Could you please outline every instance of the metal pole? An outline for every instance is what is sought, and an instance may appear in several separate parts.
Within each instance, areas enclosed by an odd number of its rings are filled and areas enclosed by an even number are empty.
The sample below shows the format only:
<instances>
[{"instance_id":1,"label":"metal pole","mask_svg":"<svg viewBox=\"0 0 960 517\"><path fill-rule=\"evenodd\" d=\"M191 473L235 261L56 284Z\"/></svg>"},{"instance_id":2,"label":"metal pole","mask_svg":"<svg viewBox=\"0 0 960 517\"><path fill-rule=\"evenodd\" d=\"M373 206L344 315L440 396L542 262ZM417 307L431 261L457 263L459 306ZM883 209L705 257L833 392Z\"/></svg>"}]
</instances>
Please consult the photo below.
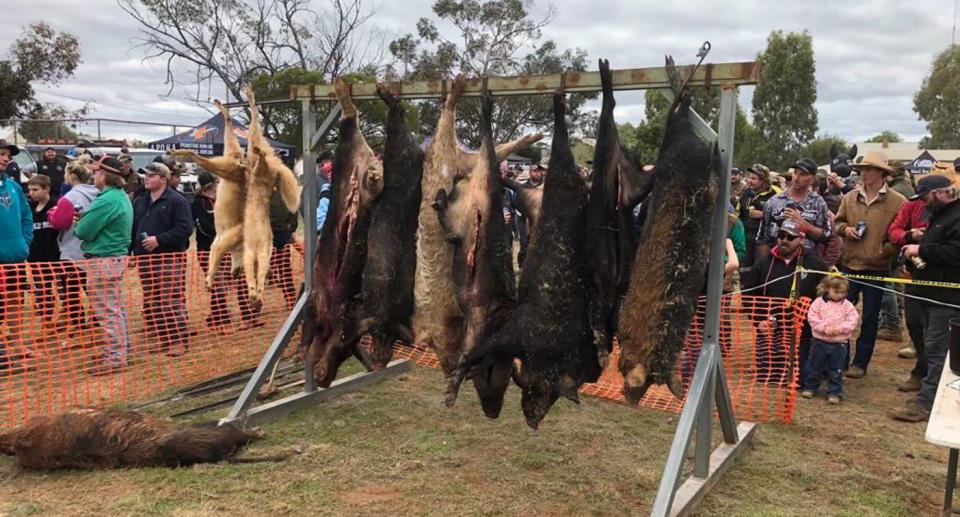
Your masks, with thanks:
<instances>
[{"instance_id":1,"label":"metal pole","mask_svg":"<svg viewBox=\"0 0 960 517\"><path fill-rule=\"evenodd\" d=\"M101 122L98 118L97 121L97 137L98 141L102 140L101 131Z\"/></svg>"},{"instance_id":2,"label":"metal pole","mask_svg":"<svg viewBox=\"0 0 960 517\"><path fill-rule=\"evenodd\" d=\"M14 143L15 145L19 145L18 138L18 132L17 121L13 121L13 137Z\"/></svg>"},{"instance_id":3,"label":"metal pole","mask_svg":"<svg viewBox=\"0 0 960 517\"><path fill-rule=\"evenodd\" d=\"M310 293L313 286L313 272L312 263L315 255L317 238L316 215L318 194L316 164L311 144L316 127L316 111L310 101L302 101L301 105L302 111L302 151L301 156L303 167L303 184L302 199L305 235L304 236L305 255L304 288L304 293Z\"/></svg>"},{"instance_id":4,"label":"metal pole","mask_svg":"<svg viewBox=\"0 0 960 517\"><path fill-rule=\"evenodd\" d=\"M727 202L729 198L736 102L736 91L733 86L725 85L721 90L720 120L718 140L721 170L719 175L718 196L714 209L709 265L706 317L702 348L679 420L651 514L655 516L668 516L672 509L686 454L695 428L697 433L694 463L694 477L705 478L709 473L710 452L709 447L712 419L712 404L717 395L729 395L725 390L717 390L717 384L725 382L718 343L724 263L725 243L727 236ZM736 425L731 405L727 404L719 413L726 441L736 440Z\"/></svg>"}]
</instances>

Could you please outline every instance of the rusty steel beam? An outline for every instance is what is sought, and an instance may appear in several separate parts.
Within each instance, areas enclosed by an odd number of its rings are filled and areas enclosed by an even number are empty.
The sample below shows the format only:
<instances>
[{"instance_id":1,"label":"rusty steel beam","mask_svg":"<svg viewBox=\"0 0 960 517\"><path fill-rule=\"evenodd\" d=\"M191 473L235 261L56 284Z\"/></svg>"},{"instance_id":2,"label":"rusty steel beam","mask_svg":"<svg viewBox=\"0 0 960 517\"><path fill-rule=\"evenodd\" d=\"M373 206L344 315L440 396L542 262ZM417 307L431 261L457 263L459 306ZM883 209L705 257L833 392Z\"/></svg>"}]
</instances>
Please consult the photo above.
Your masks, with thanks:
<instances>
[{"instance_id":1,"label":"rusty steel beam","mask_svg":"<svg viewBox=\"0 0 960 517\"><path fill-rule=\"evenodd\" d=\"M490 77L486 79L486 85L492 95L497 96L542 94L551 92L564 85L566 92L593 92L601 90L600 72L568 72L570 73L508 77ZM705 64L700 67L688 84L692 87L731 84L736 86L757 84L759 76L759 62L737 62L730 63ZM636 90L669 88L670 84L664 67L613 70L613 90ZM401 97L408 99L440 99L449 88L453 80L414 81L398 83ZM336 98L332 85L296 85L291 88L291 100L332 100ZM352 96L353 100L377 99L375 83L353 83ZM484 78L468 79L463 96L468 97L480 96L483 90ZM677 67L682 78L686 75L692 65Z\"/></svg>"}]
</instances>

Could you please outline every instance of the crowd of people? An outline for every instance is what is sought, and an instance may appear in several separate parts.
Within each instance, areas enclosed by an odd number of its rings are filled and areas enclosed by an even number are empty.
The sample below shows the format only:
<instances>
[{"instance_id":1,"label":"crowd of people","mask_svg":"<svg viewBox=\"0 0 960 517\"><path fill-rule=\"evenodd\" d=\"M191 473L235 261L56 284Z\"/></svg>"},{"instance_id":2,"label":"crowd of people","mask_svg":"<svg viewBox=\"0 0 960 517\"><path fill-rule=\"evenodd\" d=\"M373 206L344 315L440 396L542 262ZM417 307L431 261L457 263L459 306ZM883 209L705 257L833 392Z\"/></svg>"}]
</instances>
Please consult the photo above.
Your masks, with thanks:
<instances>
[{"instance_id":1,"label":"crowd of people","mask_svg":"<svg viewBox=\"0 0 960 517\"><path fill-rule=\"evenodd\" d=\"M205 270L207 253L216 234L213 213L218 179L204 170L198 175L199 191L191 203L177 188L185 167L168 156L160 156L137 172L131 168L132 158L125 153L117 157L83 155L69 162L48 147L34 174L29 175L26 195L18 180L7 173L19 148L0 138L0 258L3 293L0 302L0 323L7 323L6 339L0 342L0 375L29 369L33 358L46 352L27 347L22 335L23 294L33 293L34 313L40 316L43 339L52 340L62 349L71 347L70 339L98 324L107 341L98 360L85 371L97 377L125 370L133 352L124 280L130 267L135 268L142 294L142 318L150 352L178 357L188 353L190 338L197 333L191 326L186 300L187 250L195 230L199 263ZM236 289L242 329L263 326L260 309L248 305L245 290L229 274L230 264L223 264L210 294L210 312L203 321L216 333L229 333L232 320L227 304L227 291ZM271 219L276 247L272 264L274 280L281 287L288 307L294 304L296 294L288 250L297 224L297 214L290 214L282 203L271 203ZM55 313L58 298L64 314L59 319ZM81 300L85 293L92 318Z\"/></svg>"},{"instance_id":2,"label":"crowd of people","mask_svg":"<svg viewBox=\"0 0 960 517\"><path fill-rule=\"evenodd\" d=\"M858 173L845 179L832 172L822 171L809 157L796 160L789 174L776 175L760 163L748 168L746 179L738 168L731 175L730 209L746 230L746 255L741 261L741 288L746 294L783 298L809 297L813 300L799 340L799 376L803 398L814 398L824 378L828 379L827 401L837 405L843 397L844 379L858 379L867 375L882 323L884 340L902 341L901 307L911 343L898 354L917 359L907 379L896 389L917 394L908 404L890 410L889 417L910 422L928 419L949 345L949 321L960 317L960 292L953 288L908 284L900 294L887 279L899 277L938 282L960 283L960 189L948 176L928 175L913 183L903 167L880 152L872 152L850 166ZM773 316L773 301L768 308L758 308L755 318L758 382L788 383L788 369L772 367L787 363L784 357L773 357L768 343L782 338L787 329ZM825 272L837 268L843 277L796 272L801 269ZM860 330L854 344L850 340L858 323ZM860 302L860 315L852 308Z\"/></svg>"}]
</instances>

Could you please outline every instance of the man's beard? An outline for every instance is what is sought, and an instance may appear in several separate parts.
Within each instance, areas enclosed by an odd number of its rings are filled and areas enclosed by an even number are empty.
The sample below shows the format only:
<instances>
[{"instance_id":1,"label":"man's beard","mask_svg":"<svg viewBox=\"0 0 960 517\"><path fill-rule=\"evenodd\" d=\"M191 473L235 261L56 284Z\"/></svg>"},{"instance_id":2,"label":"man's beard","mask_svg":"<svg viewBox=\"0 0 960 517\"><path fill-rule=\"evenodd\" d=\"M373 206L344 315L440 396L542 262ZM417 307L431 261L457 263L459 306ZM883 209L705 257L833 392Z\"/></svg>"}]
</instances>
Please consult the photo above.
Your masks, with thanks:
<instances>
[{"instance_id":1,"label":"man's beard","mask_svg":"<svg viewBox=\"0 0 960 517\"><path fill-rule=\"evenodd\" d=\"M937 212L943 208L946 205L937 198L932 198L925 203L926 208L933 212Z\"/></svg>"}]
</instances>

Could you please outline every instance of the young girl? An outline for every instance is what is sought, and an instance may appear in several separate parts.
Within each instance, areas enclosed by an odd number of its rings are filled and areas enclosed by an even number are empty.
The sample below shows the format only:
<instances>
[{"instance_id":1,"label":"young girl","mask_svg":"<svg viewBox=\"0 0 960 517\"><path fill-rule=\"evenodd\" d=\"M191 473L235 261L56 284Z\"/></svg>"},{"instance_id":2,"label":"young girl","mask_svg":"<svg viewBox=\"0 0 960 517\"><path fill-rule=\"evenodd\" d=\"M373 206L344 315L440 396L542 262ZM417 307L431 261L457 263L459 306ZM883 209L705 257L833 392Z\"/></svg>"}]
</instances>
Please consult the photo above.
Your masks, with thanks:
<instances>
[{"instance_id":1,"label":"young girl","mask_svg":"<svg viewBox=\"0 0 960 517\"><path fill-rule=\"evenodd\" d=\"M844 277L827 276L819 284L818 293L822 295L811 304L808 315L813 337L808 362L806 379L802 379L802 398L813 398L820 386L822 375L825 369L828 375L828 403L838 405L843 394L843 376L842 372L851 336L858 322L859 316L853 304L846 299L849 283Z\"/></svg>"}]
</instances>

